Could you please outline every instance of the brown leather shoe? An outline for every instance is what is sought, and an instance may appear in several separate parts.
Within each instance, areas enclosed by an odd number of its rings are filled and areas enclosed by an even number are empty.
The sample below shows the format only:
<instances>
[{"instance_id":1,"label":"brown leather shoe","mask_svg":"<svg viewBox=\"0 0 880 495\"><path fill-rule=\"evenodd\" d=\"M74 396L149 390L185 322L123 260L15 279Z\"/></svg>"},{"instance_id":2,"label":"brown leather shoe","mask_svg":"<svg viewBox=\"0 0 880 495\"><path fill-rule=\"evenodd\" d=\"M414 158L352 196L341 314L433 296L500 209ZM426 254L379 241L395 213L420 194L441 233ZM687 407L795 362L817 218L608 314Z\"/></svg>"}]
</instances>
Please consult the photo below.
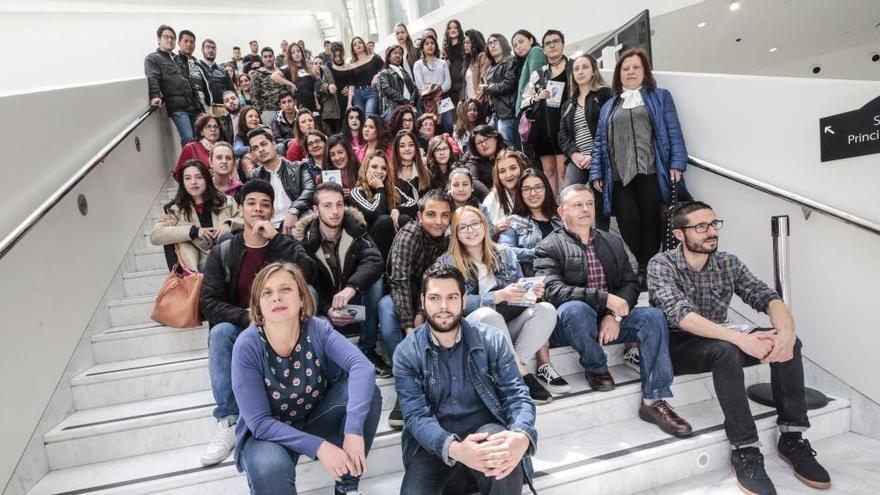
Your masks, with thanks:
<instances>
[{"instance_id":1,"label":"brown leather shoe","mask_svg":"<svg viewBox=\"0 0 880 495\"><path fill-rule=\"evenodd\" d=\"M643 402L639 410L639 417L643 420L655 424L663 431L673 436L680 437L689 436L692 432L692 427L688 422L679 416L667 402L663 400L659 400L651 406L645 405Z\"/></svg>"},{"instance_id":2,"label":"brown leather shoe","mask_svg":"<svg viewBox=\"0 0 880 495\"><path fill-rule=\"evenodd\" d=\"M615 385L613 377L607 371L603 373L596 373L584 372L589 385L593 390L600 391L614 391Z\"/></svg>"}]
</instances>

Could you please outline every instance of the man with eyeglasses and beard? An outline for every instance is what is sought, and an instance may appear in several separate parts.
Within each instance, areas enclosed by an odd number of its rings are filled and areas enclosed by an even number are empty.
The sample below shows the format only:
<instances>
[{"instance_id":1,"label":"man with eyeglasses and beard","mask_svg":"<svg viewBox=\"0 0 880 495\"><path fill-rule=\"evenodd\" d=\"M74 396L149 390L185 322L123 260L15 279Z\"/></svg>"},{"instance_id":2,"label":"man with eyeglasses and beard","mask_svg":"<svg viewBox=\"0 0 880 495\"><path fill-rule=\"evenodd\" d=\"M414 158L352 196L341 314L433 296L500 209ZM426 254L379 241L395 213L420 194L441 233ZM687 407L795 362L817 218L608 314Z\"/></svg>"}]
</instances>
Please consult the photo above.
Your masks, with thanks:
<instances>
[{"instance_id":1,"label":"man with eyeglasses and beard","mask_svg":"<svg viewBox=\"0 0 880 495\"><path fill-rule=\"evenodd\" d=\"M742 261L733 254L718 251L718 236L723 224L708 204L695 201L678 207L672 217L673 234L681 243L681 247L655 255L648 264L648 287L652 304L664 311L670 328L669 348L675 374L712 372L715 391L725 418L724 427L732 448L731 461L740 488L744 493L775 494L774 486L766 473L758 435L745 390L743 367L770 362L772 388L777 408L779 430L778 453L793 469L798 479L812 488L829 488L830 476L815 458L816 453L802 434L809 426L805 401L804 375L801 348L791 313L777 293L752 274ZM757 328L729 324L727 318L729 303L734 293L756 311L768 314L772 328Z\"/></svg>"}]
</instances>

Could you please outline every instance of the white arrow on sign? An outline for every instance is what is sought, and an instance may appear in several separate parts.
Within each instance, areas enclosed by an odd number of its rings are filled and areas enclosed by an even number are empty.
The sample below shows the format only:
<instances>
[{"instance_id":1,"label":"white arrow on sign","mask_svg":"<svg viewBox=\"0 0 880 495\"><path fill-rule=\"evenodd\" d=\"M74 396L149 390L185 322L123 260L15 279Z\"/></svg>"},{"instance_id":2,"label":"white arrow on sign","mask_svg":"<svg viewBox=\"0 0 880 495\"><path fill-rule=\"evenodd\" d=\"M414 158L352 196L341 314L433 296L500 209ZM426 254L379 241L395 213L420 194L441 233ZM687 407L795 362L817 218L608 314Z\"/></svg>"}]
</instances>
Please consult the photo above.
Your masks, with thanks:
<instances>
[{"instance_id":1,"label":"white arrow on sign","mask_svg":"<svg viewBox=\"0 0 880 495\"><path fill-rule=\"evenodd\" d=\"M836 133L832 130L830 125L824 128L824 133L829 133L834 134Z\"/></svg>"}]
</instances>

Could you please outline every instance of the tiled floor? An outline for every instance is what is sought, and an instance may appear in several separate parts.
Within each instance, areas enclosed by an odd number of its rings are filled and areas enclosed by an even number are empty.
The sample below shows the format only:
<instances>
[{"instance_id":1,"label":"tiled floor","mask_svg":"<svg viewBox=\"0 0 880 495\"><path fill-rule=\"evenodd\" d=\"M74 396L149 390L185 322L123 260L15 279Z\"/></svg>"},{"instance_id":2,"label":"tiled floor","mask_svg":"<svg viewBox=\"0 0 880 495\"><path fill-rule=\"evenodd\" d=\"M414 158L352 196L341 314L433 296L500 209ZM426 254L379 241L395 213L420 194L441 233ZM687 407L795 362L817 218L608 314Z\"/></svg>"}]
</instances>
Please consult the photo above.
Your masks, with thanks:
<instances>
[{"instance_id":1,"label":"tiled floor","mask_svg":"<svg viewBox=\"0 0 880 495\"><path fill-rule=\"evenodd\" d=\"M794 477L789 466L775 454L766 457L767 472L774 482L779 495L796 494L872 495L880 494L880 441L854 433L848 433L814 443L813 448L818 452L818 458L832 475L832 487L828 490L815 490L804 485ZM636 495L732 495L741 493L736 484L735 476L728 470L712 471L704 475L642 492Z\"/></svg>"}]
</instances>

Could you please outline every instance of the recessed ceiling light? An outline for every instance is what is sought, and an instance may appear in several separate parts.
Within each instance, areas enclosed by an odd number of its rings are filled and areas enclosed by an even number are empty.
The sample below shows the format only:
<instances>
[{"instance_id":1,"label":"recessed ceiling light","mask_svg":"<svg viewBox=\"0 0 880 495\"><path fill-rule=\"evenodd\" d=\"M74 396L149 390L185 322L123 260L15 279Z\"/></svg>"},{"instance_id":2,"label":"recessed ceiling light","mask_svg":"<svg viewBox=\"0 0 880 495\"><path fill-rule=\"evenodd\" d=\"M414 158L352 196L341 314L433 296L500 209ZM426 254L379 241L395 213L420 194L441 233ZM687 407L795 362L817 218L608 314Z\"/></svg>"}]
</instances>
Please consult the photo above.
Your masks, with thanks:
<instances>
[{"instance_id":1,"label":"recessed ceiling light","mask_svg":"<svg viewBox=\"0 0 880 495\"><path fill-rule=\"evenodd\" d=\"M729 10L731 11L735 11L739 9L740 7L741 6L739 1L735 0L734 0L730 2L729 6Z\"/></svg>"},{"instance_id":2,"label":"recessed ceiling light","mask_svg":"<svg viewBox=\"0 0 880 495\"><path fill-rule=\"evenodd\" d=\"M706 26L708 24L705 22L700 22L697 26L698 28L702 28Z\"/></svg>"},{"instance_id":3,"label":"recessed ceiling light","mask_svg":"<svg viewBox=\"0 0 880 495\"><path fill-rule=\"evenodd\" d=\"M773 47L768 50L771 53L775 52L779 49L777 47Z\"/></svg>"}]
</instances>

